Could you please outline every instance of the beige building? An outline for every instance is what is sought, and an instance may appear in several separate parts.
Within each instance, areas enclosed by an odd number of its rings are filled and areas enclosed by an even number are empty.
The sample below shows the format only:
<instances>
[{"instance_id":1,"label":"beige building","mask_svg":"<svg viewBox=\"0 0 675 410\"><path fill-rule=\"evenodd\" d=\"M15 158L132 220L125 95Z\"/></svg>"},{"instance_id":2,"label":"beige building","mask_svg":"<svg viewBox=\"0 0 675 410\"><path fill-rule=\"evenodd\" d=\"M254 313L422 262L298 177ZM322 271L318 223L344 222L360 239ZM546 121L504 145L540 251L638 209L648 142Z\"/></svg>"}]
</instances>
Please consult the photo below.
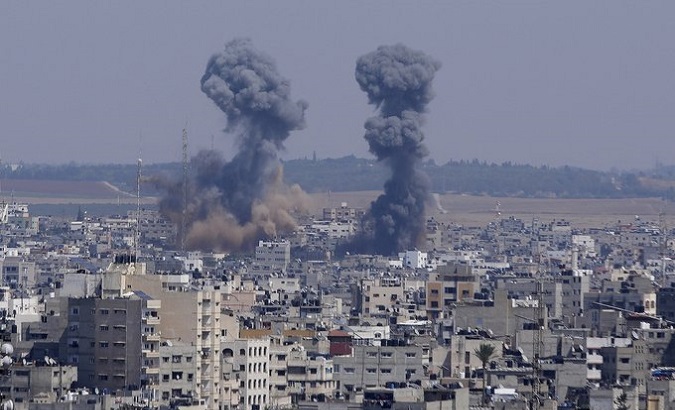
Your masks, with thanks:
<instances>
[{"instance_id":1,"label":"beige building","mask_svg":"<svg viewBox=\"0 0 675 410\"><path fill-rule=\"evenodd\" d=\"M444 317L444 313L449 311L450 307L455 303L470 299L473 299L474 295L480 288L479 278L471 272L471 266L458 264L444 265L438 267L437 272L431 273L427 283L426 306L428 317L432 319Z\"/></svg>"},{"instance_id":2,"label":"beige building","mask_svg":"<svg viewBox=\"0 0 675 410\"><path fill-rule=\"evenodd\" d=\"M363 316L368 317L380 317L385 318L392 315L392 308L396 303L405 301L405 290L401 278L388 277L373 279L369 279L361 281L361 303Z\"/></svg>"},{"instance_id":3,"label":"beige building","mask_svg":"<svg viewBox=\"0 0 675 410\"><path fill-rule=\"evenodd\" d=\"M167 291L163 281L163 275L134 275L126 278L127 286L135 290L141 290L151 296L162 301L159 315L162 319L156 328L161 334L161 340L190 345L194 350L198 370L194 376L194 382L195 400L205 405L207 409L218 409L220 404L220 338L221 294L219 290L208 288L197 291L181 291L171 292Z\"/></svg>"}]
</instances>

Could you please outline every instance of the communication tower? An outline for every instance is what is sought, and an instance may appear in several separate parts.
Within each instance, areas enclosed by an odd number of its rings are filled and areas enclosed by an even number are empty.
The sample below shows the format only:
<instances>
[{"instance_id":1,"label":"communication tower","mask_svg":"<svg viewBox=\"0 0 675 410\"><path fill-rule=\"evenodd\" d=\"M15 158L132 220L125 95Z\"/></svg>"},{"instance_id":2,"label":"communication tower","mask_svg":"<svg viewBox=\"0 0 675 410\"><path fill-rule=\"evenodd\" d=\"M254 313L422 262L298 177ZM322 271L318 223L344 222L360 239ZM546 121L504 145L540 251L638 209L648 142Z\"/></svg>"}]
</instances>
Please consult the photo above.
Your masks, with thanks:
<instances>
[{"instance_id":1,"label":"communication tower","mask_svg":"<svg viewBox=\"0 0 675 410\"><path fill-rule=\"evenodd\" d=\"M183 202L182 206L181 229L180 235L181 247L181 251L185 251L185 240L187 225L188 188L188 138L186 126L182 132L182 155L183 177L182 190L183 188Z\"/></svg>"},{"instance_id":2,"label":"communication tower","mask_svg":"<svg viewBox=\"0 0 675 410\"><path fill-rule=\"evenodd\" d=\"M141 184L142 160L139 156L137 163L137 199L136 220L134 236L134 249L135 263L138 263L139 259L140 239L140 230L141 208L140 194L141 192Z\"/></svg>"},{"instance_id":3,"label":"communication tower","mask_svg":"<svg viewBox=\"0 0 675 410\"><path fill-rule=\"evenodd\" d=\"M542 370L541 366L542 346L544 337L545 315L543 292L543 283L545 270L544 257L544 250L540 249L537 232L534 228L535 224L533 218L532 240L535 241L536 249L533 249L533 254L536 258L537 270L535 274L535 291L534 298L537 302L534 307L534 317L533 344L532 377L532 395L530 405L530 410L538 410L542 404L541 385Z\"/></svg>"},{"instance_id":4,"label":"communication tower","mask_svg":"<svg viewBox=\"0 0 675 410\"><path fill-rule=\"evenodd\" d=\"M668 250L667 240L668 230L665 215L663 211L659 213L660 244L661 270L661 284L662 288L668 286L667 281L667 276L666 269L667 267L666 262Z\"/></svg>"}]
</instances>

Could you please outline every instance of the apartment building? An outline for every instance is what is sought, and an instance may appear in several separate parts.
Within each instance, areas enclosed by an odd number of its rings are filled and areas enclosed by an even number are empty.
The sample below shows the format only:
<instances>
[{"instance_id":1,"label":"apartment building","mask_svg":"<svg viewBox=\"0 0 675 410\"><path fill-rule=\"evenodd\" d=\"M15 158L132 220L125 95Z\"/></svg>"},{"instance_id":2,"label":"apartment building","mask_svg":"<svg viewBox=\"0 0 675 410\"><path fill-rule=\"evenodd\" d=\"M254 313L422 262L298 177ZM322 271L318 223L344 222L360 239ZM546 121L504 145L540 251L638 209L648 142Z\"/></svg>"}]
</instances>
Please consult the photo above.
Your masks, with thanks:
<instances>
[{"instance_id":1,"label":"apartment building","mask_svg":"<svg viewBox=\"0 0 675 410\"><path fill-rule=\"evenodd\" d=\"M222 345L224 353L227 357L231 359L234 365L234 371L238 372L239 382L239 392L241 408L245 410L258 410L267 407L270 402L269 368L270 364L270 342L269 338L263 338L259 339L239 339L232 342L226 342Z\"/></svg>"},{"instance_id":2,"label":"apartment building","mask_svg":"<svg viewBox=\"0 0 675 410\"><path fill-rule=\"evenodd\" d=\"M259 241L258 245L255 250L255 264L258 270L265 272L281 271L285 272L290 262L290 242L286 241Z\"/></svg>"},{"instance_id":3,"label":"apartment building","mask_svg":"<svg viewBox=\"0 0 675 410\"><path fill-rule=\"evenodd\" d=\"M407 345L403 342L393 341L387 341L381 346L357 345L353 346L353 356L337 356L333 358L334 375L340 395L348 400L353 400L357 394L361 394L363 388L371 388L382 387L391 382L404 383L422 379L424 375L423 359L424 353L422 347L414 345Z\"/></svg>"},{"instance_id":4,"label":"apartment building","mask_svg":"<svg viewBox=\"0 0 675 410\"><path fill-rule=\"evenodd\" d=\"M426 303L426 308L429 319L435 319L443 317L444 312L448 312L451 307L454 303L469 299L473 299L476 292L480 289L480 285L478 277L472 273L471 267L467 265L453 264L438 267L436 272L431 273L427 282Z\"/></svg>"},{"instance_id":5,"label":"apartment building","mask_svg":"<svg viewBox=\"0 0 675 410\"><path fill-rule=\"evenodd\" d=\"M142 370L143 360L143 337L141 333L143 308L147 300L134 294L126 298L106 299L88 298L68 300L68 325L67 332L61 343L61 349L66 351L68 364L77 365L78 371L78 384L82 386L103 388L113 391L140 388L144 374L148 375L146 370ZM158 367L159 363L153 363L154 368Z\"/></svg>"}]
</instances>

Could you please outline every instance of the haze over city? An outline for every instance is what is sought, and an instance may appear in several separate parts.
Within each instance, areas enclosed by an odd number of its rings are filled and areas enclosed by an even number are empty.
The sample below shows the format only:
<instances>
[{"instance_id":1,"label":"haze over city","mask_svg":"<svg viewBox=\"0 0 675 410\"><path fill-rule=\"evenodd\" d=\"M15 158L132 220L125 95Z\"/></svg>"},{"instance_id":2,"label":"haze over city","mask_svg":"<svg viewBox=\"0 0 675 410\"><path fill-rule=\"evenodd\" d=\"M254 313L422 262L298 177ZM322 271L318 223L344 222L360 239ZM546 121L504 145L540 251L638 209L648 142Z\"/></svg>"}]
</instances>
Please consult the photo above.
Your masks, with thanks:
<instances>
[{"instance_id":1,"label":"haze over city","mask_svg":"<svg viewBox=\"0 0 675 410\"><path fill-rule=\"evenodd\" d=\"M308 101L304 129L292 131L281 156L286 159L316 155L320 158L350 155L373 158L364 139L364 121L377 113L357 84L354 73L357 58L381 45L403 44L427 53L442 64L434 81L435 98L429 104L423 129L431 158L440 163L453 159L577 166L595 169L651 168L657 162L672 164L666 153L674 150L675 108L675 53L671 44L675 34L671 20L675 4L666 2L497 2L404 3L386 1L201 3L124 1L100 4L79 1L62 4L35 2L8 2L0 4L0 78L0 121L3 125L0 152L3 162L54 163L133 163L140 152L145 162L180 161L182 127L188 127L191 154L212 146L230 158L235 152L235 137L223 133L227 118L202 91L199 84L209 58L233 38L249 37L255 46L273 58L284 76L290 80L292 99Z\"/></svg>"}]
</instances>

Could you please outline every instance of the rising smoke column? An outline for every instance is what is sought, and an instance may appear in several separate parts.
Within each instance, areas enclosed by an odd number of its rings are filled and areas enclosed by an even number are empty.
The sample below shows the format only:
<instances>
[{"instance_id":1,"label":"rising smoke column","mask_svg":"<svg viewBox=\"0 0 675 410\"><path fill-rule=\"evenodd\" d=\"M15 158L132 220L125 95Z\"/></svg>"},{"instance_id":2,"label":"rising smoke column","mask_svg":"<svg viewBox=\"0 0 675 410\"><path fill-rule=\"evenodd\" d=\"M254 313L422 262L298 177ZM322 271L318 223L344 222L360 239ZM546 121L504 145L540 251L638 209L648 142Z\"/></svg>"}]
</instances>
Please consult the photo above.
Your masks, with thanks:
<instances>
[{"instance_id":1,"label":"rising smoke column","mask_svg":"<svg viewBox=\"0 0 675 410\"><path fill-rule=\"evenodd\" d=\"M235 39L225 45L224 50L210 57L201 82L201 90L226 114L227 124L224 132L236 134L238 151L228 163L219 152L203 151L191 160L195 176L189 185L189 201L185 215L189 225L183 234L189 248L228 250L249 249L260 238L273 236L296 225L290 214L291 210L302 207L306 197L298 186L288 187L283 184L281 166L277 155L291 131L304 128L304 114L308 103L291 99L289 81L278 74L274 61L268 56L256 50L248 39ZM180 189L172 189L160 206L175 221L183 211L175 195Z\"/></svg>"},{"instance_id":2,"label":"rising smoke column","mask_svg":"<svg viewBox=\"0 0 675 410\"><path fill-rule=\"evenodd\" d=\"M439 62L421 52L400 44L391 46L381 46L375 51L360 57L357 61L355 77L362 90L367 93L369 102L379 107L380 115L368 119L365 124L365 138L369 144L370 152L391 168L392 176L384 185L384 193L373 202L364 222L364 236L357 241L359 247L365 246L376 253L388 255L418 246L423 238L425 223L425 204L429 199L429 182L427 176L418 169L418 163L429 154L423 143L424 138L421 128L426 107L433 97L431 84L436 72L441 66Z\"/></svg>"},{"instance_id":3,"label":"rising smoke column","mask_svg":"<svg viewBox=\"0 0 675 410\"><path fill-rule=\"evenodd\" d=\"M279 75L274 62L270 57L255 50L247 39L237 39L226 44L224 51L211 57L201 81L201 90L227 115L227 132L238 133L238 145L239 151L230 162L223 166L214 183L222 190L223 205L235 215L241 224L251 221L253 202L264 195L266 187L278 164L277 154L292 131L304 128L304 112L308 104L303 101L291 101L289 81ZM210 173L205 177L209 178L214 175Z\"/></svg>"}]
</instances>

